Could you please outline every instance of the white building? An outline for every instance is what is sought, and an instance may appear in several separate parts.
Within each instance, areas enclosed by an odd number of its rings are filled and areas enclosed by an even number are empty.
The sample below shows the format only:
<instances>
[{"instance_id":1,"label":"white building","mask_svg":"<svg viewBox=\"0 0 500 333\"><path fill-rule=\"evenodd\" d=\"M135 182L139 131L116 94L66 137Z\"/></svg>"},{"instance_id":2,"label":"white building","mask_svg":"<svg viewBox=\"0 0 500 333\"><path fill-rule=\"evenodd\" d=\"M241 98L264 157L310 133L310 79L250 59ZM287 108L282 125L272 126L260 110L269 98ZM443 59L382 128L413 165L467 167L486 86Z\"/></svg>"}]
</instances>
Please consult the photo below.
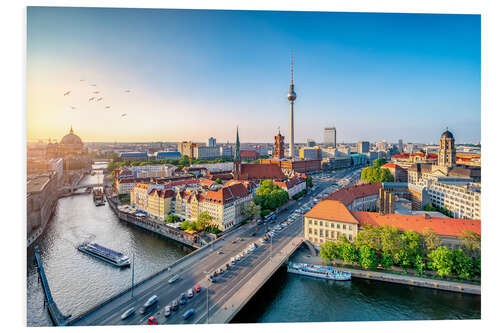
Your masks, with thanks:
<instances>
[{"instance_id":1,"label":"white building","mask_svg":"<svg viewBox=\"0 0 500 333\"><path fill-rule=\"evenodd\" d=\"M446 209L452 213L454 218L481 219L481 192L479 183L473 183L469 180L458 178L441 177L443 178L429 179L426 186L429 200L433 206Z\"/></svg>"},{"instance_id":2,"label":"white building","mask_svg":"<svg viewBox=\"0 0 500 333\"><path fill-rule=\"evenodd\" d=\"M220 158L220 151L219 147L213 146L196 146L198 147L194 147L193 152L194 158L198 159L199 160L211 160L215 159Z\"/></svg>"},{"instance_id":3,"label":"white building","mask_svg":"<svg viewBox=\"0 0 500 333\"><path fill-rule=\"evenodd\" d=\"M150 177L155 178L168 177L172 176L177 166L170 164L150 164L152 165L130 166L123 169L127 169L133 172L135 178L146 178Z\"/></svg>"}]
</instances>

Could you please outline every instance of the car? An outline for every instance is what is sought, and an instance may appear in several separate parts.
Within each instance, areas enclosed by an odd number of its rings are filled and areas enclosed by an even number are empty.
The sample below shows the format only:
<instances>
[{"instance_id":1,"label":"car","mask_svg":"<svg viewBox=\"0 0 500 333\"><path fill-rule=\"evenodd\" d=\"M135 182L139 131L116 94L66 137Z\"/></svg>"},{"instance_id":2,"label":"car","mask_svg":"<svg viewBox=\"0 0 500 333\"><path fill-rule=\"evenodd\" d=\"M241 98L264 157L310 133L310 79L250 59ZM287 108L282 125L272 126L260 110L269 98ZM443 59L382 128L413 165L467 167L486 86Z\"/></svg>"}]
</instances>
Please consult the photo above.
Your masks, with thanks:
<instances>
[{"instance_id":1,"label":"car","mask_svg":"<svg viewBox=\"0 0 500 333\"><path fill-rule=\"evenodd\" d=\"M226 270L229 270L231 266L229 263L226 263Z\"/></svg>"},{"instance_id":2,"label":"car","mask_svg":"<svg viewBox=\"0 0 500 333\"><path fill-rule=\"evenodd\" d=\"M224 269L221 267L220 269L219 267L218 274L222 275L224 273Z\"/></svg>"},{"instance_id":3,"label":"car","mask_svg":"<svg viewBox=\"0 0 500 333\"><path fill-rule=\"evenodd\" d=\"M231 264L234 265L236 261L234 257L232 257L231 260Z\"/></svg>"},{"instance_id":4,"label":"car","mask_svg":"<svg viewBox=\"0 0 500 333\"><path fill-rule=\"evenodd\" d=\"M158 325L158 322L154 316L150 316L152 317L149 317L147 321L148 325Z\"/></svg>"},{"instance_id":5,"label":"car","mask_svg":"<svg viewBox=\"0 0 500 333\"><path fill-rule=\"evenodd\" d=\"M236 258L237 261L240 261L241 260L241 256L239 255L237 255Z\"/></svg>"},{"instance_id":6,"label":"car","mask_svg":"<svg viewBox=\"0 0 500 333\"><path fill-rule=\"evenodd\" d=\"M243 243L244 239L245 238L240 238L240 242L241 240Z\"/></svg>"},{"instance_id":7,"label":"car","mask_svg":"<svg viewBox=\"0 0 500 333\"><path fill-rule=\"evenodd\" d=\"M169 279L168 282L169 284L173 283L179 279L179 276L177 275L175 275Z\"/></svg>"},{"instance_id":8,"label":"car","mask_svg":"<svg viewBox=\"0 0 500 333\"><path fill-rule=\"evenodd\" d=\"M250 235L253 236L257 235L256 234L256 232L254 232Z\"/></svg>"},{"instance_id":9,"label":"car","mask_svg":"<svg viewBox=\"0 0 500 333\"><path fill-rule=\"evenodd\" d=\"M187 300L186 295L185 293L182 293L179 298L179 304L182 305L186 304Z\"/></svg>"},{"instance_id":10,"label":"car","mask_svg":"<svg viewBox=\"0 0 500 333\"><path fill-rule=\"evenodd\" d=\"M164 315L165 317L169 317L170 316L172 311L171 312L171 307L172 306L168 305L166 307L165 305L164 311Z\"/></svg>"},{"instance_id":11,"label":"car","mask_svg":"<svg viewBox=\"0 0 500 333\"><path fill-rule=\"evenodd\" d=\"M194 295L194 291L191 287L189 290L188 288L187 295L188 298L192 298Z\"/></svg>"},{"instance_id":12,"label":"car","mask_svg":"<svg viewBox=\"0 0 500 333\"><path fill-rule=\"evenodd\" d=\"M178 309L179 305L179 303L177 299L176 299L172 301L171 306L172 311L176 311Z\"/></svg>"},{"instance_id":13,"label":"car","mask_svg":"<svg viewBox=\"0 0 500 333\"><path fill-rule=\"evenodd\" d=\"M152 306L153 305L158 302L158 296L156 295L151 296L146 302L145 302L143 306L145 307L143 308L148 308Z\"/></svg>"},{"instance_id":14,"label":"car","mask_svg":"<svg viewBox=\"0 0 500 333\"><path fill-rule=\"evenodd\" d=\"M237 240L233 240L232 243L233 244L237 243Z\"/></svg>"},{"instance_id":15,"label":"car","mask_svg":"<svg viewBox=\"0 0 500 333\"><path fill-rule=\"evenodd\" d=\"M197 293L201 292L201 287L199 285L195 285L194 288L195 292Z\"/></svg>"},{"instance_id":16,"label":"car","mask_svg":"<svg viewBox=\"0 0 500 333\"><path fill-rule=\"evenodd\" d=\"M121 315L121 319L123 320L129 317L133 314L135 313L135 308L133 307L127 310Z\"/></svg>"},{"instance_id":17,"label":"car","mask_svg":"<svg viewBox=\"0 0 500 333\"><path fill-rule=\"evenodd\" d=\"M225 253L223 251L219 251L218 250L217 254L221 255Z\"/></svg>"},{"instance_id":18,"label":"car","mask_svg":"<svg viewBox=\"0 0 500 333\"><path fill-rule=\"evenodd\" d=\"M216 277L218 274L217 270L216 270L212 273L213 277Z\"/></svg>"},{"instance_id":19,"label":"car","mask_svg":"<svg viewBox=\"0 0 500 333\"><path fill-rule=\"evenodd\" d=\"M194 309L190 309L184 313L183 316L184 320L186 320L190 318L195 312L195 310Z\"/></svg>"}]
</instances>

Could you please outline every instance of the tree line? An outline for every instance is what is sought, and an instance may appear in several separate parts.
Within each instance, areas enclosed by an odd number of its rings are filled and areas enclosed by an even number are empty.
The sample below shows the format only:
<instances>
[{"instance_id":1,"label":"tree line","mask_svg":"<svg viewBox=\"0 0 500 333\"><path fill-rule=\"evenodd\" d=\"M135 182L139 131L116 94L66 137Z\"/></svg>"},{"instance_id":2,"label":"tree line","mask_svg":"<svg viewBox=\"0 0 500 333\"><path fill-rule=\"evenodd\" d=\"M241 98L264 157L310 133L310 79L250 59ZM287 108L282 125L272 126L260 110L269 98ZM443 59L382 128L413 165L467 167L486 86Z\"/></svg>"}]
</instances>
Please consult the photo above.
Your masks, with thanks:
<instances>
[{"instance_id":1,"label":"tree line","mask_svg":"<svg viewBox=\"0 0 500 333\"><path fill-rule=\"evenodd\" d=\"M417 275L424 276L427 269L433 271L441 278L454 276L468 280L480 277L481 268L480 251L480 235L469 231L464 231L460 237L460 248L452 249L442 245L440 237L431 229L427 228L421 233L410 231L400 232L396 227L380 226L365 226L363 230L358 233L354 242L350 242L342 235L338 241L327 241L321 245L320 254L323 260L327 262L339 260L349 264L357 264L365 269L373 269L382 268L388 270L394 266L402 268L406 274L409 268L414 270Z\"/></svg>"}]
</instances>

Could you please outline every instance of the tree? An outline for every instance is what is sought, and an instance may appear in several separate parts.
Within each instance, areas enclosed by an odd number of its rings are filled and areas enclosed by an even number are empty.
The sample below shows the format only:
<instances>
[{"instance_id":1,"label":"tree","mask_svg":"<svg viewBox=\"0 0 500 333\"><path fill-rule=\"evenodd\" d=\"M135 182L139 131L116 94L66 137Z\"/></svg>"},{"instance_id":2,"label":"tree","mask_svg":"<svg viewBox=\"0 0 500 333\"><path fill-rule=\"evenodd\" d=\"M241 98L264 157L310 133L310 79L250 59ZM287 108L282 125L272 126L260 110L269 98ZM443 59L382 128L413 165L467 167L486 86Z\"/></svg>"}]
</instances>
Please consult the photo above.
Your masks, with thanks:
<instances>
[{"instance_id":1,"label":"tree","mask_svg":"<svg viewBox=\"0 0 500 333\"><path fill-rule=\"evenodd\" d=\"M415 257L414 268L418 275L422 275L424 272L426 265L425 260L423 256L419 254Z\"/></svg>"},{"instance_id":2,"label":"tree","mask_svg":"<svg viewBox=\"0 0 500 333\"><path fill-rule=\"evenodd\" d=\"M375 251L366 245L362 245L359 249L359 263L362 268L368 269L368 268L372 269L377 267L378 265L378 259Z\"/></svg>"},{"instance_id":3,"label":"tree","mask_svg":"<svg viewBox=\"0 0 500 333\"><path fill-rule=\"evenodd\" d=\"M180 228L183 230L195 230L195 226L194 223L186 220L181 223Z\"/></svg>"},{"instance_id":4,"label":"tree","mask_svg":"<svg viewBox=\"0 0 500 333\"><path fill-rule=\"evenodd\" d=\"M270 180L262 180L260 185L256 192L257 195L254 199L255 204L260 205L262 209L268 209L273 210L289 201L289 196L287 192L276 185Z\"/></svg>"},{"instance_id":5,"label":"tree","mask_svg":"<svg viewBox=\"0 0 500 333\"><path fill-rule=\"evenodd\" d=\"M426 204L424 207L424 211L437 211L437 209L431 204Z\"/></svg>"},{"instance_id":6,"label":"tree","mask_svg":"<svg viewBox=\"0 0 500 333\"><path fill-rule=\"evenodd\" d=\"M198 217L195 223L195 229L198 231L202 231L204 230L211 225L212 220L212 216L206 211L203 211Z\"/></svg>"},{"instance_id":7,"label":"tree","mask_svg":"<svg viewBox=\"0 0 500 333\"><path fill-rule=\"evenodd\" d=\"M380 182L390 182L394 181L394 178L388 169L374 166L370 166L370 167L365 168L362 170L361 177L362 180L367 183Z\"/></svg>"},{"instance_id":8,"label":"tree","mask_svg":"<svg viewBox=\"0 0 500 333\"><path fill-rule=\"evenodd\" d=\"M382 253L380 260L380 262L381 266L385 269L387 269L391 268L394 264L393 258L391 254L386 253Z\"/></svg>"},{"instance_id":9,"label":"tree","mask_svg":"<svg viewBox=\"0 0 500 333\"><path fill-rule=\"evenodd\" d=\"M430 266L438 275L442 277L451 275L454 265L454 255L452 251L448 247L444 246L441 246L427 255L431 259Z\"/></svg>"},{"instance_id":10,"label":"tree","mask_svg":"<svg viewBox=\"0 0 500 333\"><path fill-rule=\"evenodd\" d=\"M454 249L453 252L453 270L460 278L465 279L471 279L475 272L474 265L474 259L468 256L464 253L462 249Z\"/></svg>"},{"instance_id":11,"label":"tree","mask_svg":"<svg viewBox=\"0 0 500 333\"><path fill-rule=\"evenodd\" d=\"M348 241L344 235L343 235L339 238L338 243L338 254L341 259L345 262L352 264L358 261L358 257L357 251L353 244Z\"/></svg>"},{"instance_id":12,"label":"tree","mask_svg":"<svg viewBox=\"0 0 500 333\"><path fill-rule=\"evenodd\" d=\"M180 217L177 216L173 214L169 214L165 220L166 223L172 223L179 222L181 220Z\"/></svg>"},{"instance_id":13,"label":"tree","mask_svg":"<svg viewBox=\"0 0 500 333\"><path fill-rule=\"evenodd\" d=\"M433 230L429 228L424 228L422 235L423 240L424 250L427 254L431 252L440 246L442 242L440 237Z\"/></svg>"},{"instance_id":14,"label":"tree","mask_svg":"<svg viewBox=\"0 0 500 333\"><path fill-rule=\"evenodd\" d=\"M469 255L474 257L478 257L480 256L481 248L481 236L478 234L471 231L465 230L464 230L459 237L460 238L461 246L465 252Z\"/></svg>"},{"instance_id":15,"label":"tree","mask_svg":"<svg viewBox=\"0 0 500 333\"><path fill-rule=\"evenodd\" d=\"M219 184L222 184L222 180L220 178L216 178L215 182Z\"/></svg>"},{"instance_id":16,"label":"tree","mask_svg":"<svg viewBox=\"0 0 500 333\"><path fill-rule=\"evenodd\" d=\"M313 186L313 181L311 176L308 176L306 179L306 185L308 188L312 188Z\"/></svg>"},{"instance_id":17,"label":"tree","mask_svg":"<svg viewBox=\"0 0 500 333\"><path fill-rule=\"evenodd\" d=\"M373 165L374 167L379 168L386 163L386 159L384 158L381 158L374 160Z\"/></svg>"},{"instance_id":18,"label":"tree","mask_svg":"<svg viewBox=\"0 0 500 333\"><path fill-rule=\"evenodd\" d=\"M400 248L396 255L396 262L401 266L407 268L414 266L415 260L418 255L422 255L422 245L421 235L413 231L407 230L400 234Z\"/></svg>"},{"instance_id":19,"label":"tree","mask_svg":"<svg viewBox=\"0 0 500 333\"><path fill-rule=\"evenodd\" d=\"M243 216L248 219L253 218L257 218L259 217L261 213L261 209L259 205L255 204L255 202L251 201L249 204L244 206L242 210Z\"/></svg>"},{"instance_id":20,"label":"tree","mask_svg":"<svg viewBox=\"0 0 500 333\"><path fill-rule=\"evenodd\" d=\"M320 250L320 255L324 262L331 262L338 256L338 252L337 245L335 242L331 241L327 241L321 245Z\"/></svg>"}]
</instances>

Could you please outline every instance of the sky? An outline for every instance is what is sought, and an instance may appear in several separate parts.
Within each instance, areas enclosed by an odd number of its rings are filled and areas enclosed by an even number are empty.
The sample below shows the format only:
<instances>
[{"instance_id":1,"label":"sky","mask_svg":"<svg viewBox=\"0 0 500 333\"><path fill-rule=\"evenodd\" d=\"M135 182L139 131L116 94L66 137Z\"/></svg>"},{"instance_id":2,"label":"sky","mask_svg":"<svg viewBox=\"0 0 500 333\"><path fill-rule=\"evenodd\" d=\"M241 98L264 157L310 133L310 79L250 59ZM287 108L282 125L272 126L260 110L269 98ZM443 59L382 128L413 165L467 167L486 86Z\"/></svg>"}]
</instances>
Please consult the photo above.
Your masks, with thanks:
<instances>
[{"instance_id":1,"label":"sky","mask_svg":"<svg viewBox=\"0 0 500 333\"><path fill-rule=\"evenodd\" d=\"M289 104L287 96L290 80L290 52L294 54L295 112L295 142L304 142L309 138L322 143L324 126L337 126L337 142L377 141L437 143L442 132L448 127L459 143L481 141L481 19L479 15L242 11L43 7L27 7L27 140L60 139L71 127L85 142L104 141L205 141L212 136L219 142L234 142L237 125L243 142L271 142L279 127L287 143L289 138ZM88 101L92 97L102 97L101 101Z\"/></svg>"}]
</instances>

